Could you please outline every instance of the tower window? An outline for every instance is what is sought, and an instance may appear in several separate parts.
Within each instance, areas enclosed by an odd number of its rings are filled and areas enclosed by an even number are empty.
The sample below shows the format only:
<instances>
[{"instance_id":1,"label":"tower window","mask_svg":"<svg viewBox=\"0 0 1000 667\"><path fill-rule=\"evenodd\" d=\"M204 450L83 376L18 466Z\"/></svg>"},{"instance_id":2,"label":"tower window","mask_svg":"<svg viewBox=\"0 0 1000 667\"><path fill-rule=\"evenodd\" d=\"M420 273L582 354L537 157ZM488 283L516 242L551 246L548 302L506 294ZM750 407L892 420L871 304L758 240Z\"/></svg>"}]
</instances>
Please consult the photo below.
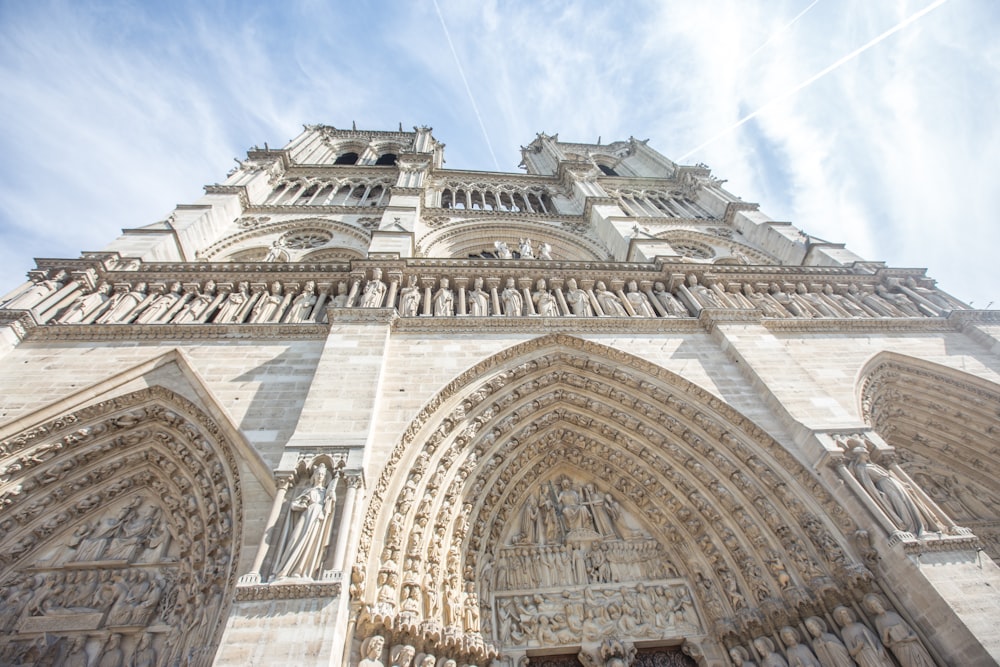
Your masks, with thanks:
<instances>
[{"instance_id":1,"label":"tower window","mask_svg":"<svg viewBox=\"0 0 1000 667\"><path fill-rule=\"evenodd\" d=\"M340 155L336 159L334 163L335 164L352 165L357 163L358 159L358 153L354 152L349 152Z\"/></svg>"},{"instance_id":2,"label":"tower window","mask_svg":"<svg viewBox=\"0 0 1000 667\"><path fill-rule=\"evenodd\" d=\"M607 176L618 176L617 172L613 169L603 164L598 164L599 169Z\"/></svg>"},{"instance_id":3,"label":"tower window","mask_svg":"<svg viewBox=\"0 0 1000 667\"><path fill-rule=\"evenodd\" d=\"M375 163L376 166L390 166L396 164L397 155L392 153L386 153L379 156Z\"/></svg>"}]
</instances>

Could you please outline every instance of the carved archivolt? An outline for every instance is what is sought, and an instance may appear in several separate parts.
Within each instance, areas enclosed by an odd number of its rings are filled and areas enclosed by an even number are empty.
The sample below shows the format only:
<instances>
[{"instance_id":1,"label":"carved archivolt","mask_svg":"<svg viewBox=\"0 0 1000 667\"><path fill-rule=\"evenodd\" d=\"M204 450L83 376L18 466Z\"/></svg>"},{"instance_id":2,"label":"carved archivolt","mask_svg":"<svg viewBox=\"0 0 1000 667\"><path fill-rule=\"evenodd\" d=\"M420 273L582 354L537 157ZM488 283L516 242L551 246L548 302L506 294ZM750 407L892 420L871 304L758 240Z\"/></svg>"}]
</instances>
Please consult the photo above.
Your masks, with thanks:
<instances>
[{"instance_id":1,"label":"carved archivolt","mask_svg":"<svg viewBox=\"0 0 1000 667\"><path fill-rule=\"evenodd\" d=\"M529 238L538 246L544 241L552 246L551 254L553 259L575 261L604 261L610 254L609 250L601 243L579 235L568 234L553 226L519 221L493 221L486 223L479 219L469 220L456 220L438 227L418 239L417 246L419 255L425 257L464 258L481 253L485 249L492 249L496 240L503 240L516 250L519 238Z\"/></svg>"},{"instance_id":2,"label":"carved archivolt","mask_svg":"<svg viewBox=\"0 0 1000 667\"><path fill-rule=\"evenodd\" d=\"M244 247L260 245L263 238L284 234L293 234L303 232L314 232L332 237L334 244L365 248L370 240L367 232L352 225L338 220L308 218L305 219L271 223L234 234L222 239L204 250L199 256L202 260L211 261L216 260L225 253L232 254Z\"/></svg>"},{"instance_id":3,"label":"carved archivolt","mask_svg":"<svg viewBox=\"0 0 1000 667\"><path fill-rule=\"evenodd\" d=\"M223 627L234 583L242 528L242 500L237 458L218 424L185 399L161 387L153 387L98 403L35 427L0 443L0 638L0 663L14 664L85 664L96 654L121 659L117 664L210 664Z\"/></svg>"},{"instance_id":4,"label":"carved archivolt","mask_svg":"<svg viewBox=\"0 0 1000 667\"><path fill-rule=\"evenodd\" d=\"M405 628L411 641L441 642L461 652L464 661L483 662L495 647L559 645L581 640L585 631L567 620L566 606L585 593L593 598L580 612L603 610L591 625L601 632L632 627L635 639L708 632L718 640L739 636L750 638L775 623L846 600L847 590L868 590L871 574L848 554L838 533L851 533L856 525L812 474L761 429L716 398L666 370L623 353L567 336L547 336L509 349L470 370L451 383L422 410L390 457L375 488L363 528L354 586L362 634L386 627ZM657 623L621 609L626 598L666 609ZM573 582L565 600L522 598L546 582L562 591ZM504 619L520 605L518 632ZM510 579L511 559L521 562L519 579ZM480 607L473 617L466 611L470 598ZM648 559L655 563L649 571L635 564Z\"/></svg>"},{"instance_id":5,"label":"carved archivolt","mask_svg":"<svg viewBox=\"0 0 1000 667\"><path fill-rule=\"evenodd\" d=\"M896 457L903 468L959 525L971 528L982 539L993 558L1000 558L1000 495L995 484L1000 471L1000 386L944 366L885 351L873 358L862 371L859 394L862 417L896 450Z\"/></svg>"},{"instance_id":6,"label":"carved archivolt","mask_svg":"<svg viewBox=\"0 0 1000 667\"><path fill-rule=\"evenodd\" d=\"M712 235L701 233L691 230L670 230L660 233L656 233L656 237L665 240L673 245L683 245L688 244L703 245L711 247L715 257L720 257L714 263L724 263L722 258L738 264L771 265L779 264L776 259L765 253L742 243L729 239L723 240L717 235ZM711 255L702 259L712 259L714 255Z\"/></svg>"}]
</instances>

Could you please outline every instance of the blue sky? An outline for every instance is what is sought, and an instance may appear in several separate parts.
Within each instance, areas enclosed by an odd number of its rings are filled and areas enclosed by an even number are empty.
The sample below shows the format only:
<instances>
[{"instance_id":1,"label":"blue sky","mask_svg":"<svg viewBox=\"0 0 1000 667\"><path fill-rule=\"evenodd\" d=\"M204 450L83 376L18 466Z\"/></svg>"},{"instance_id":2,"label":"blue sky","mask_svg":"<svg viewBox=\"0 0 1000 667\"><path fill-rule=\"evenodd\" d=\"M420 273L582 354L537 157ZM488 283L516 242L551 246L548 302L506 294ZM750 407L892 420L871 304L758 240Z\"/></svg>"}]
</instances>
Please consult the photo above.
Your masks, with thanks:
<instances>
[{"instance_id":1,"label":"blue sky","mask_svg":"<svg viewBox=\"0 0 1000 667\"><path fill-rule=\"evenodd\" d=\"M379 130L428 124L446 145L447 167L516 172L520 148L542 130L574 142L638 137L673 159L707 163L737 196L760 203L763 211L829 241L843 242L865 258L908 267L927 267L943 288L978 307L1000 303L1000 120L1000 4L992 0L742 0L587 2L423 0L246 2L30 2L0 0L0 269L0 293L21 282L34 257L76 257L81 250L100 250L123 229L163 219L177 203L191 203L253 144L281 146L309 122Z\"/></svg>"}]
</instances>

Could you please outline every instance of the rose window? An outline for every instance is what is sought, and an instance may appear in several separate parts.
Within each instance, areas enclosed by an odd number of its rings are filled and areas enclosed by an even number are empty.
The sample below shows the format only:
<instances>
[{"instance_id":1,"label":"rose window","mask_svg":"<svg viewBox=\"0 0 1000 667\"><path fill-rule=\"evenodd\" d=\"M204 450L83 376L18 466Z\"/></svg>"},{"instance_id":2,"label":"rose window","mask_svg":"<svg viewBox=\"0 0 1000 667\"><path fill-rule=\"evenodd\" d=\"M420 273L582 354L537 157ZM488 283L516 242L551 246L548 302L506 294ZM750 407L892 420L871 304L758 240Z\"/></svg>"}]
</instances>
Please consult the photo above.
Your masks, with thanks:
<instances>
[{"instance_id":1,"label":"rose window","mask_svg":"<svg viewBox=\"0 0 1000 667\"><path fill-rule=\"evenodd\" d=\"M671 244L675 251L684 257L700 259L708 259L716 255L710 247L706 245L690 242Z\"/></svg>"},{"instance_id":2,"label":"rose window","mask_svg":"<svg viewBox=\"0 0 1000 667\"><path fill-rule=\"evenodd\" d=\"M306 232L295 232L287 234L282 238L282 242L285 247L292 249L308 249L317 248L327 244L332 237L330 234L317 231L308 231Z\"/></svg>"}]
</instances>

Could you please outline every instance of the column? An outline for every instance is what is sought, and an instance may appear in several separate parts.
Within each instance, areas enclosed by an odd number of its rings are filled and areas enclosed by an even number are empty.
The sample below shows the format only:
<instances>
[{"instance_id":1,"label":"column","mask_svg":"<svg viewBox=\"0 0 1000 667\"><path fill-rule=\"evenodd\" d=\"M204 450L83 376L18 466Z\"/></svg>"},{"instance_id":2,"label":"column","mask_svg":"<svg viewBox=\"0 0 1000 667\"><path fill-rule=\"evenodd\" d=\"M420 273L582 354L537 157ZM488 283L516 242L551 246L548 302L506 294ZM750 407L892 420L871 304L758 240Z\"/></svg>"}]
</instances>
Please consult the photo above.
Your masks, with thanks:
<instances>
[{"instance_id":1,"label":"column","mask_svg":"<svg viewBox=\"0 0 1000 667\"><path fill-rule=\"evenodd\" d=\"M249 573L240 577L240 583L250 584L261 583L260 570L269 549L273 531L280 516L286 494L293 484L294 478L289 474L285 474L278 477L277 482L277 490L272 503L272 507L263 532L262 539Z\"/></svg>"},{"instance_id":2,"label":"column","mask_svg":"<svg viewBox=\"0 0 1000 667\"><path fill-rule=\"evenodd\" d=\"M332 567L333 571L344 571L350 529L357 500L358 489L362 486L363 478L361 473L357 473L346 476L347 487L344 498L344 504L335 545Z\"/></svg>"}]
</instances>

